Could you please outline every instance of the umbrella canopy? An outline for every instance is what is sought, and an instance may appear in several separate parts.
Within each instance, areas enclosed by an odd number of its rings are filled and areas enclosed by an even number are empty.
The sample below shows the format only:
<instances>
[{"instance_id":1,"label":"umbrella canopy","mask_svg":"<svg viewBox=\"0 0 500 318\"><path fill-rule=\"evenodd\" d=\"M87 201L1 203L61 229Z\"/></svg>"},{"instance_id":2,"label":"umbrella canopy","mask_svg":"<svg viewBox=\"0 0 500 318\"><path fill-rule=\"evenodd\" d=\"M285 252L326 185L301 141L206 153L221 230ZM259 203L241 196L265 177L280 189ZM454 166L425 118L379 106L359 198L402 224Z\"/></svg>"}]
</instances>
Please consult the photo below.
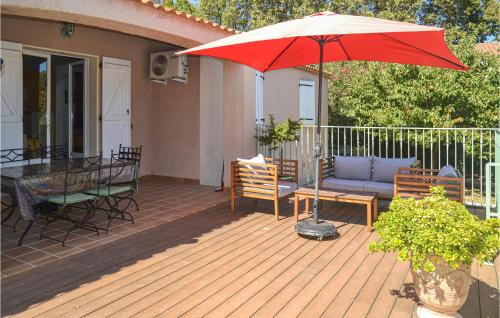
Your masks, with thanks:
<instances>
[{"instance_id":1,"label":"umbrella canopy","mask_svg":"<svg viewBox=\"0 0 500 318\"><path fill-rule=\"evenodd\" d=\"M316 111L316 144L314 149L315 163L315 197L313 205L313 220L306 220L298 223L296 227L297 233L319 237L335 235L336 230L333 224L318 220L319 180L319 168L322 151L320 121L321 113L323 62L360 60L410 64L463 70L468 69L451 52L444 42L444 29L394 21L358 16L341 15L328 12L322 12L310 16L265 27L225 38L177 53L182 54L202 55L225 59L247 65L262 72L310 64L319 64L318 107Z\"/></svg>"},{"instance_id":2,"label":"umbrella canopy","mask_svg":"<svg viewBox=\"0 0 500 318\"><path fill-rule=\"evenodd\" d=\"M328 42L324 49L324 62L361 60L387 62L418 65L463 70L468 69L451 53L444 40L444 32L442 28L432 27L368 17L343 15L328 12L323 12L298 19L284 22L228 37L180 52L182 54L205 55L225 59L244 64L262 72L303 65L320 63L316 40L321 37Z\"/></svg>"}]
</instances>

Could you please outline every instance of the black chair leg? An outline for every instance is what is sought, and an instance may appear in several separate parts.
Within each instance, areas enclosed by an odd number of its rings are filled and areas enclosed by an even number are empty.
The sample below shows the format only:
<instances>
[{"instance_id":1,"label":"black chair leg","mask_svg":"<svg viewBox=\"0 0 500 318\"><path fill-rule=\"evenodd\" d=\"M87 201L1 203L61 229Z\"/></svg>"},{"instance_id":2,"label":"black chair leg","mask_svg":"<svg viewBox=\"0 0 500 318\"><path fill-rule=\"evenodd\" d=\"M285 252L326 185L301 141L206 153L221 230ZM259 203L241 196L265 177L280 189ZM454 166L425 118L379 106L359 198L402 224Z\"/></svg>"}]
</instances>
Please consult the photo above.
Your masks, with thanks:
<instances>
[{"instance_id":1,"label":"black chair leg","mask_svg":"<svg viewBox=\"0 0 500 318\"><path fill-rule=\"evenodd\" d=\"M10 219L10 218L13 214L15 210L15 206L10 206L10 204L7 208L2 211L3 212L8 215L6 217L2 218L1 223L1 224L10 227L14 227L5 223ZM8 214L7 212L8 210Z\"/></svg>"},{"instance_id":2,"label":"black chair leg","mask_svg":"<svg viewBox=\"0 0 500 318\"><path fill-rule=\"evenodd\" d=\"M18 242L18 246L21 246L24 239L27 234L31 228L34 222L34 220L30 220L32 221L29 221L28 225L24 231L23 232Z\"/></svg>"}]
</instances>

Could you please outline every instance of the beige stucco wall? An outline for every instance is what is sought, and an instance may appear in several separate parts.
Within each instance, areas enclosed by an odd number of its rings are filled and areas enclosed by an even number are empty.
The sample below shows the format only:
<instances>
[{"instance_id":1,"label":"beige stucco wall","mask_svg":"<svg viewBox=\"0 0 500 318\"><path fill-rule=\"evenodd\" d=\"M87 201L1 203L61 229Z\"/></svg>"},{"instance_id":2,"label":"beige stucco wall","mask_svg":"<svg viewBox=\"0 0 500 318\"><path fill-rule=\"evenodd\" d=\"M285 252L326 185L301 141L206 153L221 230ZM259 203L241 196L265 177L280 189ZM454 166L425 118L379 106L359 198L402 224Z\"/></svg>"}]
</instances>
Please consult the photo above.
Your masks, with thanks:
<instances>
[{"instance_id":1,"label":"beige stucco wall","mask_svg":"<svg viewBox=\"0 0 500 318\"><path fill-rule=\"evenodd\" d=\"M174 84L166 87L149 82L149 54L154 50L171 50L170 46L149 40L109 31L77 25L76 30L72 37L64 40L60 35L61 23L7 16L1 15L1 40L21 43L25 46L39 47L59 51L99 56L105 56L130 60L132 65L132 83L131 87L132 107L132 145L143 145L144 153L141 169L141 175L148 175L156 173L152 167L157 167L162 172L168 172L169 169L157 163L162 160L157 156L153 156L153 148L159 145L159 151L166 153L165 146L173 147L169 153L178 153L184 149L176 149L182 145L172 143L162 144L157 142L153 143L155 137L161 139L163 135L167 136L172 133L167 127L169 123L176 126L178 117L174 116L168 117L179 110L179 100L185 108L187 100L172 99L168 96L178 96L167 93L177 88L192 99L193 107L197 107L198 100L196 76L190 78L190 85ZM184 127L197 127L199 122L194 112L190 112L190 122L184 122ZM198 169L189 169L184 170L177 170L177 174L196 178ZM194 163L198 166L199 153L187 153L183 160ZM100 100L97 96L89 105L100 109ZM96 85L100 91L99 79L94 78L90 80L90 85ZM195 62L192 71L196 74L197 67ZM194 91L186 93L186 86ZM98 123L97 118L90 118L94 123ZM97 144L99 140L94 140L90 142Z\"/></svg>"},{"instance_id":2,"label":"beige stucco wall","mask_svg":"<svg viewBox=\"0 0 500 318\"><path fill-rule=\"evenodd\" d=\"M299 120L299 81L304 80L315 81L315 100L317 104L318 84L319 79L318 75L294 68L289 69L280 70L269 72L264 74L264 117L267 123L270 114L274 114L277 121L283 121L289 118ZM327 125L328 119L328 81L324 76L322 95L322 125Z\"/></svg>"},{"instance_id":3,"label":"beige stucco wall","mask_svg":"<svg viewBox=\"0 0 500 318\"><path fill-rule=\"evenodd\" d=\"M199 132L200 140L200 183L206 185L219 185L223 166L224 144L224 84L223 80L224 64L219 60L202 56L200 59L200 96L204 97L200 99L200 128ZM224 168L229 169L228 164Z\"/></svg>"},{"instance_id":4,"label":"beige stucco wall","mask_svg":"<svg viewBox=\"0 0 500 318\"><path fill-rule=\"evenodd\" d=\"M200 72L200 57L188 57L189 73L187 84L171 81L165 86L161 84L152 84L153 122L153 135L152 148L154 153L153 160L153 168L154 174L168 176L193 179L200 179L200 169L199 165L200 159L200 116L199 111L200 95L199 84Z\"/></svg>"}]
</instances>

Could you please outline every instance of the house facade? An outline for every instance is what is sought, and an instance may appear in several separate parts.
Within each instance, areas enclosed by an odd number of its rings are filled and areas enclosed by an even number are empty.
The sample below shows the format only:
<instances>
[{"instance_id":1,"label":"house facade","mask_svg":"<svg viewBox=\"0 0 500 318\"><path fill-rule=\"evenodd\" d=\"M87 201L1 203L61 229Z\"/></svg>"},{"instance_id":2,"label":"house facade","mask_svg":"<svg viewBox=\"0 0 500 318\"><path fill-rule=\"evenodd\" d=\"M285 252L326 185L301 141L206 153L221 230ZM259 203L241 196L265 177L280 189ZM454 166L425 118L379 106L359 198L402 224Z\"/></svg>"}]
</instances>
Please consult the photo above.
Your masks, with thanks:
<instances>
[{"instance_id":1,"label":"house facade","mask_svg":"<svg viewBox=\"0 0 500 318\"><path fill-rule=\"evenodd\" d=\"M188 78L186 83L169 80L165 85L150 81L150 53L170 52L192 47L234 34L235 31L202 19L168 9L143 0L86 0L23 1L3 0L1 6L1 98L1 149L67 144L72 156L94 155L102 151L105 156L120 145L143 145L142 176L156 175L196 180L202 184L217 185L220 181L223 161L226 165L225 173L227 179L229 162L235 158L255 155L255 125L268 118L268 114L274 114L278 120L302 118L306 123L313 123L314 106L317 101L317 74L310 68L290 69L261 74L250 68L231 62L202 57L188 57ZM327 93L325 88L323 96L323 124L327 122Z\"/></svg>"}]
</instances>

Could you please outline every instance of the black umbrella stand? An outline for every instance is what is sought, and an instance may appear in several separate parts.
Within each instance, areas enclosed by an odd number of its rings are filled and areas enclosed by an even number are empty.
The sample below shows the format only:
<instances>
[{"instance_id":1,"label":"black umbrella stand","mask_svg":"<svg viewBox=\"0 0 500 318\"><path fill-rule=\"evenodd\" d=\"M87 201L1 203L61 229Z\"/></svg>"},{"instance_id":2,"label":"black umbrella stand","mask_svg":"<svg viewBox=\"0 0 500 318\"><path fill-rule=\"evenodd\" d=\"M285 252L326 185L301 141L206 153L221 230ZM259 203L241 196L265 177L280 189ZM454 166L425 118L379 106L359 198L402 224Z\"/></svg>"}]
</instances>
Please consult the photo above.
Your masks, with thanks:
<instances>
[{"instance_id":1,"label":"black umbrella stand","mask_svg":"<svg viewBox=\"0 0 500 318\"><path fill-rule=\"evenodd\" d=\"M320 52L319 80L318 95L318 107L316 113L316 144L314 149L315 169L315 195L313 205L313 218L301 221L296 224L295 229L298 234L306 236L314 237L320 240L324 237L328 237L336 235L337 231L335 225L329 222L319 219L318 213L319 193L319 187L320 171L319 167L321 160L322 151L321 136L322 85L323 75L323 66L324 58L323 54L325 44L338 41L338 38L328 38L321 36L323 37L309 37L319 44Z\"/></svg>"}]
</instances>

